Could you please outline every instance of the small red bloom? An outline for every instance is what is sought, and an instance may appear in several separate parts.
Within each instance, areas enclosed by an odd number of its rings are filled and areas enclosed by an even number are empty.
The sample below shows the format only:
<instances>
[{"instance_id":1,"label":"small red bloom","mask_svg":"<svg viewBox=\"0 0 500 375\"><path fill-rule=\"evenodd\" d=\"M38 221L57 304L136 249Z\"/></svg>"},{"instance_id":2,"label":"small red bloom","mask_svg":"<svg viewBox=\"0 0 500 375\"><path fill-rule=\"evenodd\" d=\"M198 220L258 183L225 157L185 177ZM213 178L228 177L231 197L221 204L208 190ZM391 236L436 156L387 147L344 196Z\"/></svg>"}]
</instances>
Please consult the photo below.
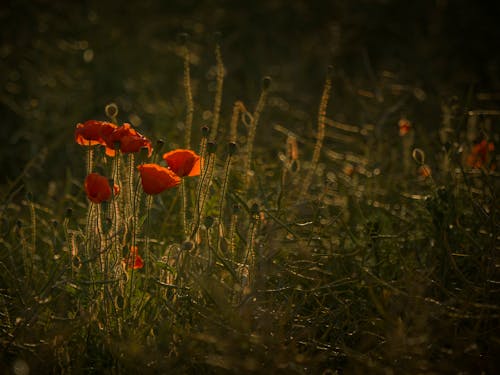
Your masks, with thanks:
<instances>
[{"instance_id":1,"label":"small red bloom","mask_svg":"<svg viewBox=\"0 0 500 375\"><path fill-rule=\"evenodd\" d=\"M143 268L144 264L142 257L138 254L138 247L136 246L131 246L130 248L130 252L127 258L123 261L127 268L132 269L139 269Z\"/></svg>"},{"instance_id":2,"label":"small red bloom","mask_svg":"<svg viewBox=\"0 0 500 375\"><path fill-rule=\"evenodd\" d=\"M431 176L432 175L432 171L430 167L428 165L424 164L425 165L421 165L418 169L418 173L422 178L426 178Z\"/></svg>"},{"instance_id":3,"label":"small red bloom","mask_svg":"<svg viewBox=\"0 0 500 375\"><path fill-rule=\"evenodd\" d=\"M174 173L180 177L189 176L196 176L200 174L200 156L191 150L179 149L164 153L163 158L166 162L168 166Z\"/></svg>"},{"instance_id":4,"label":"small red bloom","mask_svg":"<svg viewBox=\"0 0 500 375\"><path fill-rule=\"evenodd\" d=\"M132 153L139 152L142 147L146 147L148 150L148 156L151 156L152 150L151 141L139 133L134 129L128 123L124 123L123 125L117 128L110 134L106 137L105 141L108 148L114 150L116 143L119 143L119 148L122 153Z\"/></svg>"},{"instance_id":5,"label":"small red bloom","mask_svg":"<svg viewBox=\"0 0 500 375\"><path fill-rule=\"evenodd\" d=\"M100 203L108 200L111 196L111 189L107 178L96 173L91 173L86 177L84 186L88 198L91 202L96 203Z\"/></svg>"},{"instance_id":6,"label":"small red bloom","mask_svg":"<svg viewBox=\"0 0 500 375\"><path fill-rule=\"evenodd\" d=\"M101 121L93 120L89 120L84 123L77 124L75 131L75 140L78 144L86 146L90 146L100 144L105 146L105 139L118 127L112 123Z\"/></svg>"},{"instance_id":7,"label":"small red bloom","mask_svg":"<svg viewBox=\"0 0 500 375\"><path fill-rule=\"evenodd\" d=\"M411 125L410 121L405 118L401 118L398 123L399 129L399 134L400 136L404 136L409 133L410 129L411 129Z\"/></svg>"},{"instance_id":8,"label":"small red bloom","mask_svg":"<svg viewBox=\"0 0 500 375\"><path fill-rule=\"evenodd\" d=\"M489 162L490 158L490 153L494 152L494 142L487 142L486 140L482 140L481 142L474 145L471 152L468 156L466 161L468 165L474 168L480 168Z\"/></svg>"},{"instance_id":9,"label":"small red bloom","mask_svg":"<svg viewBox=\"0 0 500 375\"><path fill-rule=\"evenodd\" d=\"M119 185L115 184L114 184L113 188L113 192L115 196L119 195L120 191L120 189Z\"/></svg>"},{"instance_id":10,"label":"small red bloom","mask_svg":"<svg viewBox=\"0 0 500 375\"><path fill-rule=\"evenodd\" d=\"M167 189L177 186L180 182L180 177L179 177L169 169L155 164L142 164L137 167L140 172L141 176L141 180L144 192L148 194L158 194L162 192Z\"/></svg>"}]
</instances>

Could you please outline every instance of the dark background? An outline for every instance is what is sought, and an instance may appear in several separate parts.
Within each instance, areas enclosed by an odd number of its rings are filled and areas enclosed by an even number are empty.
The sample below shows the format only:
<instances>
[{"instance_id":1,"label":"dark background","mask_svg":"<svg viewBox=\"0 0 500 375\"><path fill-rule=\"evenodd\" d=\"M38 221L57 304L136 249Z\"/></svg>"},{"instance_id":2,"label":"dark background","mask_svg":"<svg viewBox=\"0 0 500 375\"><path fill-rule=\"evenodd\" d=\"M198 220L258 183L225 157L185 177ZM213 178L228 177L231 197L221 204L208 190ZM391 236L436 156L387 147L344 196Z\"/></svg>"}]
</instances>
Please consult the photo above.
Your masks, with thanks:
<instances>
[{"instance_id":1,"label":"dark background","mask_svg":"<svg viewBox=\"0 0 500 375\"><path fill-rule=\"evenodd\" d=\"M332 100L328 114L331 118L356 124L371 123L391 129L386 136L396 135L395 122L400 115L407 115L426 134L440 125L440 104L455 95L461 103L476 105L465 100L471 92L494 92L500 87L499 4L474 1L423 0L410 2L394 0L320 1L267 0L263 1L87 1L4 1L0 7L1 42L0 49L0 167L3 183L15 179L28 161L33 160L36 167L28 175L44 182L62 176L70 170L81 168L82 151L73 142L74 125L91 118L104 119L103 107L112 100L120 106L120 121L130 121L151 138L165 137L170 146L181 145L184 113L181 48L178 36L182 31L190 34L189 44L193 57L192 75L195 104L195 130L203 123L203 113L212 107L214 82L214 32L222 31L222 51L226 70L222 119L227 121L234 101L240 98L252 110L259 95L261 78L269 74L273 79L273 96L287 102L286 109L270 108L266 120L282 123L305 137L311 136L327 65L333 64L335 74ZM383 85L389 81L411 91L417 89L425 95L410 95L404 104L404 109L385 117L381 116L396 100L383 94ZM260 143L274 148L271 127L263 127ZM374 94L376 99L360 98L359 89Z\"/></svg>"}]
</instances>

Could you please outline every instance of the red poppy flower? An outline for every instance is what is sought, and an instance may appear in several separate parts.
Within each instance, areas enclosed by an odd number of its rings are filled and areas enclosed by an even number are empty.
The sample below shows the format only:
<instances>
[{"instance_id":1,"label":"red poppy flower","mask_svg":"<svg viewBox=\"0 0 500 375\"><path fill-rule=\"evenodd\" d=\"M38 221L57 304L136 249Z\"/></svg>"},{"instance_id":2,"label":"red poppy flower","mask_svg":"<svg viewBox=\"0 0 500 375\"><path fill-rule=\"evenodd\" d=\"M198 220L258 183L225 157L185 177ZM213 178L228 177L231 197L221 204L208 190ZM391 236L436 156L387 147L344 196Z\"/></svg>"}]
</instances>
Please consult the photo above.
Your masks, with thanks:
<instances>
[{"instance_id":1,"label":"red poppy flower","mask_svg":"<svg viewBox=\"0 0 500 375\"><path fill-rule=\"evenodd\" d=\"M144 192L148 194L158 194L162 192L167 189L177 186L180 182L180 177L167 168L160 166L156 164L142 164L137 167L140 172L141 176L141 180Z\"/></svg>"},{"instance_id":2,"label":"red poppy flower","mask_svg":"<svg viewBox=\"0 0 500 375\"><path fill-rule=\"evenodd\" d=\"M100 144L105 146L105 140L117 127L116 125L108 122L93 120L89 120L84 123L77 124L75 132L75 140L78 144L86 146L90 146Z\"/></svg>"},{"instance_id":3,"label":"red poppy flower","mask_svg":"<svg viewBox=\"0 0 500 375\"><path fill-rule=\"evenodd\" d=\"M426 178L431 176L432 175L432 171L430 167L428 165L424 164L425 165L421 165L418 169L418 173L422 178Z\"/></svg>"},{"instance_id":4,"label":"red poppy flower","mask_svg":"<svg viewBox=\"0 0 500 375\"><path fill-rule=\"evenodd\" d=\"M411 129L411 125L410 121L405 118L401 118L398 123L399 129L399 134L400 136L404 136L409 133L410 129Z\"/></svg>"},{"instance_id":5,"label":"red poppy flower","mask_svg":"<svg viewBox=\"0 0 500 375\"><path fill-rule=\"evenodd\" d=\"M494 142L488 142L485 140L483 140L479 143L474 145L470 153L467 158L467 164L474 168L480 168L484 165L488 163L490 154L494 149ZM494 166L491 167L494 168Z\"/></svg>"},{"instance_id":6,"label":"red poppy flower","mask_svg":"<svg viewBox=\"0 0 500 375\"><path fill-rule=\"evenodd\" d=\"M123 125L117 128L110 134L105 138L106 144L108 148L114 151L115 145L118 141L120 150L123 153L132 153L139 152L142 147L146 147L148 150L148 156L151 156L152 150L151 141L139 133L134 129L128 123L124 123Z\"/></svg>"},{"instance_id":7,"label":"red poppy flower","mask_svg":"<svg viewBox=\"0 0 500 375\"><path fill-rule=\"evenodd\" d=\"M130 248L130 252L127 258L125 260L124 258L124 263L128 269L139 269L143 268L144 264L142 257L138 254L138 247L136 246L131 246Z\"/></svg>"},{"instance_id":8,"label":"red poppy flower","mask_svg":"<svg viewBox=\"0 0 500 375\"><path fill-rule=\"evenodd\" d=\"M88 198L91 202L96 203L100 203L108 200L111 196L111 189L107 178L96 173L91 173L86 177L84 186Z\"/></svg>"},{"instance_id":9,"label":"red poppy flower","mask_svg":"<svg viewBox=\"0 0 500 375\"><path fill-rule=\"evenodd\" d=\"M174 173L180 177L189 176L196 176L200 174L200 156L195 153L194 151L182 149L179 149L164 153L163 158L166 162L168 166Z\"/></svg>"}]
</instances>

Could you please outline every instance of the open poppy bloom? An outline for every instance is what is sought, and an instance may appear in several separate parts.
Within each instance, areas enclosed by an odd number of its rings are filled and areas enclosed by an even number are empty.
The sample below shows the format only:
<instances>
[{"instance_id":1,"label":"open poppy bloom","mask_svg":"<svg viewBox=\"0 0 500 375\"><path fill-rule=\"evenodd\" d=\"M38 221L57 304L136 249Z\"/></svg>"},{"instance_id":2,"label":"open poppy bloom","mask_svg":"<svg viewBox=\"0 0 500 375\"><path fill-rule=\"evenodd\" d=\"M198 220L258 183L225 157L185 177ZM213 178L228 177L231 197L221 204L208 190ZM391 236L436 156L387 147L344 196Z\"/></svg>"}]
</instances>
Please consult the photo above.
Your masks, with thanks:
<instances>
[{"instance_id":1,"label":"open poppy bloom","mask_svg":"<svg viewBox=\"0 0 500 375\"><path fill-rule=\"evenodd\" d=\"M144 264L142 257L138 254L138 247L136 246L131 246L130 248L130 252L127 258L123 261L127 268L132 269L139 269L143 268Z\"/></svg>"},{"instance_id":2,"label":"open poppy bloom","mask_svg":"<svg viewBox=\"0 0 500 375\"><path fill-rule=\"evenodd\" d=\"M151 156L152 150L151 141L139 133L134 129L128 123L124 123L122 126L118 127L110 134L105 138L107 148L112 150L114 156L114 148L116 143L119 143L119 148L122 153L132 153L139 152L142 147L146 147L148 150L148 156Z\"/></svg>"},{"instance_id":3,"label":"open poppy bloom","mask_svg":"<svg viewBox=\"0 0 500 375\"><path fill-rule=\"evenodd\" d=\"M401 118L398 123L399 129L399 134L400 136L404 136L409 133L410 129L411 129L411 125L410 121L405 118Z\"/></svg>"},{"instance_id":4,"label":"open poppy bloom","mask_svg":"<svg viewBox=\"0 0 500 375\"><path fill-rule=\"evenodd\" d=\"M467 164L474 168L480 168L489 162L490 158L490 154L494 149L494 142L487 142L486 140L482 140L481 142L474 145L470 153L467 158ZM492 168L493 170L495 166L493 164Z\"/></svg>"},{"instance_id":5,"label":"open poppy bloom","mask_svg":"<svg viewBox=\"0 0 500 375\"><path fill-rule=\"evenodd\" d=\"M78 144L86 146L91 146L99 144L102 145L106 145L106 140L118 127L114 124L108 122L102 121L93 120L89 120L84 123L77 124L75 131L75 140ZM108 150L106 154L109 154Z\"/></svg>"},{"instance_id":6,"label":"open poppy bloom","mask_svg":"<svg viewBox=\"0 0 500 375\"><path fill-rule=\"evenodd\" d=\"M142 164L137 167L140 172L141 176L141 180L144 192L151 195L158 194L162 192L167 189L177 186L181 181L179 176L169 169L155 164Z\"/></svg>"},{"instance_id":7,"label":"open poppy bloom","mask_svg":"<svg viewBox=\"0 0 500 375\"><path fill-rule=\"evenodd\" d=\"M191 150L182 149L178 149L165 153L163 156L163 158L166 162L168 166L176 175L180 177L189 176L195 176L200 175L200 169L201 163L200 156Z\"/></svg>"},{"instance_id":8,"label":"open poppy bloom","mask_svg":"<svg viewBox=\"0 0 500 375\"><path fill-rule=\"evenodd\" d=\"M91 173L86 177L84 186L88 198L91 202L96 203L100 203L109 200L111 196L112 192L107 178L97 173Z\"/></svg>"}]
</instances>

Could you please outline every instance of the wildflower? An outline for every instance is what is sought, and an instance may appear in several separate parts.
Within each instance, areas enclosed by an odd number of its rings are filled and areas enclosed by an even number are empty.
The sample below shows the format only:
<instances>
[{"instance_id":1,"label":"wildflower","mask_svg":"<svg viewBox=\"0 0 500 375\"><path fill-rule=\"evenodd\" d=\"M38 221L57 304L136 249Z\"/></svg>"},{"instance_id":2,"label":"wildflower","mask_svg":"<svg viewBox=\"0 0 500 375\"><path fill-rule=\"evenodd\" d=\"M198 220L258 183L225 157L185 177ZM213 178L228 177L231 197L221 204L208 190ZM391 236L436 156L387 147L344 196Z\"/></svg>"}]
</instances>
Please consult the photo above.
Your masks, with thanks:
<instances>
[{"instance_id":1,"label":"wildflower","mask_svg":"<svg viewBox=\"0 0 500 375\"><path fill-rule=\"evenodd\" d=\"M115 196L119 195L120 191L120 189L119 185L115 184L114 184L113 188L113 192Z\"/></svg>"},{"instance_id":2,"label":"wildflower","mask_svg":"<svg viewBox=\"0 0 500 375\"><path fill-rule=\"evenodd\" d=\"M139 269L143 268L144 264L142 257L138 254L138 247L136 246L132 246L131 245L129 254L127 258L123 260L124 265L128 268L131 269Z\"/></svg>"},{"instance_id":3,"label":"wildflower","mask_svg":"<svg viewBox=\"0 0 500 375\"><path fill-rule=\"evenodd\" d=\"M100 203L108 200L111 196L111 189L107 178L97 173L91 173L86 177L84 186L88 198L91 202L96 203Z\"/></svg>"},{"instance_id":4,"label":"wildflower","mask_svg":"<svg viewBox=\"0 0 500 375\"><path fill-rule=\"evenodd\" d=\"M160 166L156 164L142 164L137 167L140 172L141 176L141 180L144 192L148 194L158 194L162 192L167 189L177 186L180 182L180 178L174 172L167 168Z\"/></svg>"},{"instance_id":5,"label":"wildflower","mask_svg":"<svg viewBox=\"0 0 500 375\"><path fill-rule=\"evenodd\" d=\"M409 133L409 132L411 128L411 124L409 120L405 118L401 118L398 123L399 129L399 134L400 136L404 136Z\"/></svg>"},{"instance_id":6,"label":"wildflower","mask_svg":"<svg viewBox=\"0 0 500 375\"><path fill-rule=\"evenodd\" d=\"M494 142L487 142L486 140L482 140L481 142L474 145L471 152L468 156L466 161L468 165L474 168L480 168L487 164L491 158L490 155L491 152L494 151ZM491 167L494 168L494 166Z\"/></svg>"},{"instance_id":7,"label":"wildflower","mask_svg":"<svg viewBox=\"0 0 500 375\"><path fill-rule=\"evenodd\" d=\"M101 145L106 145L106 140L118 127L114 124L108 122L102 121L93 120L89 120L84 123L77 124L75 131L75 140L78 144L86 146ZM114 154L114 150L108 150L108 147L106 152L109 156L111 152Z\"/></svg>"},{"instance_id":8,"label":"wildflower","mask_svg":"<svg viewBox=\"0 0 500 375\"><path fill-rule=\"evenodd\" d=\"M420 176L425 179L426 178L430 177L432 175L432 171L430 167L428 165L424 164L419 167L417 172L419 175Z\"/></svg>"},{"instance_id":9,"label":"wildflower","mask_svg":"<svg viewBox=\"0 0 500 375\"><path fill-rule=\"evenodd\" d=\"M113 150L114 155L114 148L116 143L119 143L119 148L122 153L132 153L139 152L142 147L146 147L148 150L148 156L151 156L152 150L151 141L139 133L134 129L128 123L124 123L122 126L118 127L110 134L105 138L107 148Z\"/></svg>"},{"instance_id":10,"label":"wildflower","mask_svg":"<svg viewBox=\"0 0 500 375\"><path fill-rule=\"evenodd\" d=\"M184 149L178 149L165 153L163 156L163 158L166 162L168 166L176 175L180 177L191 176L196 176L200 174L200 165L201 163L200 156L193 151Z\"/></svg>"}]
</instances>

